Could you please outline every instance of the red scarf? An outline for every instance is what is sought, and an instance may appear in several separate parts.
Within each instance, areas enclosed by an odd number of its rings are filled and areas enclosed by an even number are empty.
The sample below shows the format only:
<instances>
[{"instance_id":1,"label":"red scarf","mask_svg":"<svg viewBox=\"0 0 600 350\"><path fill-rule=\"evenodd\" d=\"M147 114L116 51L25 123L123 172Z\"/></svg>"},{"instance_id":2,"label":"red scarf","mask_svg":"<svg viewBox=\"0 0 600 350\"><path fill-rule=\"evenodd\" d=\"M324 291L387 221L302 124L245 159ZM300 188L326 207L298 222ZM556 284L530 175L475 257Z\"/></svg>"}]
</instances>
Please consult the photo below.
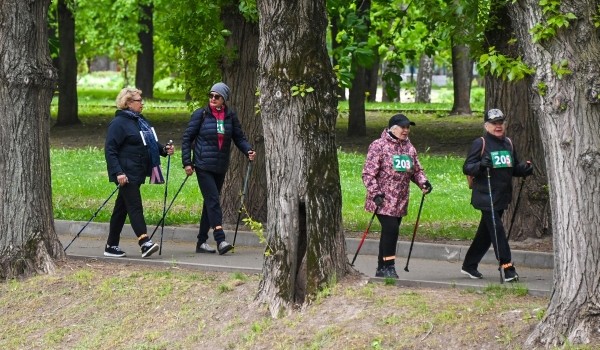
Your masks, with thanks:
<instances>
[{"instance_id":1,"label":"red scarf","mask_svg":"<svg viewBox=\"0 0 600 350\"><path fill-rule=\"evenodd\" d=\"M219 121L224 121L225 117L225 108L224 104L220 111L211 106L210 106L212 114L214 115L218 122ZM218 145L219 151L222 147L222 146L224 138L224 134L217 134L218 138Z\"/></svg>"}]
</instances>

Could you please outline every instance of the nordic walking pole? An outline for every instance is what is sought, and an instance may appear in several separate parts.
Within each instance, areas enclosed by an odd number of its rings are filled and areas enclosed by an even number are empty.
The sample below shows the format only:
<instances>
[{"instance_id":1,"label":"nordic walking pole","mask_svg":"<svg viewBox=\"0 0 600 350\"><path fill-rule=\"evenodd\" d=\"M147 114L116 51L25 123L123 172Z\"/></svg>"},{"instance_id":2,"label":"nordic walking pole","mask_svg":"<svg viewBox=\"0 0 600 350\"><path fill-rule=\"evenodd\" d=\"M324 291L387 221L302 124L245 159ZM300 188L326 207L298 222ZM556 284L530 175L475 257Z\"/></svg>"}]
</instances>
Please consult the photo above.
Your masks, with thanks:
<instances>
[{"instance_id":1,"label":"nordic walking pole","mask_svg":"<svg viewBox=\"0 0 600 350\"><path fill-rule=\"evenodd\" d=\"M363 234L362 238L357 248L357 250L352 260L351 265L352 266L354 266L354 263L361 248L367 235L379 208L380 207L377 207L372 216L366 229Z\"/></svg>"},{"instance_id":2,"label":"nordic walking pole","mask_svg":"<svg viewBox=\"0 0 600 350\"><path fill-rule=\"evenodd\" d=\"M168 185L170 166L171 155L167 154L167 169L165 183L164 197L163 204L163 219L166 215L166 205L168 189ZM161 255L162 251L163 235L165 222L164 218L162 221L160 242L159 255ZM171 139L167 144L167 146L172 146L173 142Z\"/></svg>"},{"instance_id":3,"label":"nordic walking pole","mask_svg":"<svg viewBox=\"0 0 600 350\"><path fill-rule=\"evenodd\" d=\"M157 230L161 225L163 223L167 213L168 213L178 195L185 184L190 175L186 175L186 177L175 194L169 205L163 215L163 216L159 222L154 229L150 237L151 240Z\"/></svg>"},{"instance_id":4,"label":"nordic walking pole","mask_svg":"<svg viewBox=\"0 0 600 350\"><path fill-rule=\"evenodd\" d=\"M235 252L235 244L239 225L243 208L244 204L244 199L247 192L248 182L250 175L252 167L252 161L249 161L247 168L246 173L244 180L240 203L240 207L238 212L238 216L235 230L234 237L232 245L233 247L233 251L231 252Z\"/></svg>"},{"instance_id":5,"label":"nordic walking pole","mask_svg":"<svg viewBox=\"0 0 600 350\"><path fill-rule=\"evenodd\" d=\"M499 253L499 249L497 236L497 232L495 220L494 204L493 201L491 184L490 169L486 167L487 171L487 177L488 187L490 199L491 213L493 225L494 235L495 240L496 244L495 254L499 264L500 280L500 281L502 285L504 281L502 271L502 266L500 262Z\"/></svg>"},{"instance_id":6,"label":"nordic walking pole","mask_svg":"<svg viewBox=\"0 0 600 350\"><path fill-rule=\"evenodd\" d=\"M102 204L96 211L93 215L87 222L80 230L67 246L64 249L65 252L74 241L82 232L88 225L97 215L99 212L106 204L112 197L117 191L119 188L118 184L116 187L110 195Z\"/></svg>"},{"instance_id":7,"label":"nordic walking pole","mask_svg":"<svg viewBox=\"0 0 600 350\"><path fill-rule=\"evenodd\" d=\"M408 267L412 251L415 238L418 226L422 208L425 196L425 193L423 193L422 196L415 225L411 242L408 256L406 264L404 271L409 272L409 271Z\"/></svg>"},{"instance_id":8,"label":"nordic walking pole","mask_svg":"<svg viewBox=\"0 0 600 350\"><path fill-rule=\"evenodd\" d=\"M524 185L526 179L526 175L521 181L521 184L518 193L516 203L515 202L515 207L513 211L510 225L509 230L507 236L507 241L509 240L513 226L515 219L517 211L520 201L521 195ZM526 162L529 164L532 162L528 161Z\"/></svg>"}]
</instances>

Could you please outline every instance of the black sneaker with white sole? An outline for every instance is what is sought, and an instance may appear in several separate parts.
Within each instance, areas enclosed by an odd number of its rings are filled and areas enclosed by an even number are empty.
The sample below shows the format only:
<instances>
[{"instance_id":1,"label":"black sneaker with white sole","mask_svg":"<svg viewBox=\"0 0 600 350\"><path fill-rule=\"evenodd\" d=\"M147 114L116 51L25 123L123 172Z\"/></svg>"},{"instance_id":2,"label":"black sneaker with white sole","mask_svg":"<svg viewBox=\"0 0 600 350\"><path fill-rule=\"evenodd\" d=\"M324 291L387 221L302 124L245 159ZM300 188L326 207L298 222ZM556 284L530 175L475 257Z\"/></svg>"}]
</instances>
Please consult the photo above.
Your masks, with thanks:
<instances>
[{"instance_id":1,"label":"black sneaker with white sole","mask_svg":"<svg viewBox=\"0 0 600 350\"><path fill-rule=\"evenodd\" d=\"M104 256L111 257L125 257L126 255L126 253L125 252L121 250L119 246L110 246L106 245L104 252Z\"/></svg>"},{"instance_id":2,"label":"black sneaker with white sole","mask_svg":"<svg viewBox=\"0 0 600 350\"><path fill-rule=\"evenodd\" d=\"M477 269L473 268L468 268L464 267L461 269L461 273L464 274L468 276L472 279L481 279L483 276Z\"/></svg>"},{"instance_id":3,"label":"black sneaker with white sole","mask_svg":"<svg viewBox=\"0 0 600 350\"><path fill-rule=\"evenodd\" d=\"M504 266L503 264L504 280L506 282L517 282L519 278L518 274L517 274L516 270L512 264L505 264Z\"/></svg>"},{"instance_id":4,"label":"black sneaker with white sole","mask_svg":"<svg viewBox=\"0 0 600 350\"><path fill-rule=\"evenodd\" d=\"M146 258L151 256L151 255L159 250L159 245L149 240L141 245L141 248L142 258Z\"/></svg>"}]
</instances>

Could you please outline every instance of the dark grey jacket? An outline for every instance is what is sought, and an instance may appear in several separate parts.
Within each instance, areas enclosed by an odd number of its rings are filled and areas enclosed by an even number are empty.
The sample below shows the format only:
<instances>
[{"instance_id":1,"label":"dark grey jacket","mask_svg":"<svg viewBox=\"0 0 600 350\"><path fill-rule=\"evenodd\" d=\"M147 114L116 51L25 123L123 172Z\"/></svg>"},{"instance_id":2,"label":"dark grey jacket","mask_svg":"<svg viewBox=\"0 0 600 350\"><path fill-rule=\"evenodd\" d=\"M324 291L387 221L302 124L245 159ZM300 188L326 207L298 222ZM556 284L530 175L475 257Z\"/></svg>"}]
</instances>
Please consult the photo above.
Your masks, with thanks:
<instances>
[{"instance_id":1,"label":"dark grey jacket","mask_svg":"<svg viewBox=\"0 0 600 350\"><path fill-rule=\"evenodd\" d=\"M479 137L472 143L471 147L463 166L463 174L474 176L471 200L471 204L477 209L487 211L491 210L488 184L487 171L485 167L480 167L481 159L486 155L491 156L491 152L502 151L508 151L512 159L512 166L508 167L490 169L490 181L494 206L494 210L506 210L512 199L512 177L522 177L530 175L533 169L532 167L528 167L526 163L521 163L511 141L506 137L500 139L486 132L483 137L485 140L485 148L482 155L483 140Z\"/></svg>"}]
</instances>

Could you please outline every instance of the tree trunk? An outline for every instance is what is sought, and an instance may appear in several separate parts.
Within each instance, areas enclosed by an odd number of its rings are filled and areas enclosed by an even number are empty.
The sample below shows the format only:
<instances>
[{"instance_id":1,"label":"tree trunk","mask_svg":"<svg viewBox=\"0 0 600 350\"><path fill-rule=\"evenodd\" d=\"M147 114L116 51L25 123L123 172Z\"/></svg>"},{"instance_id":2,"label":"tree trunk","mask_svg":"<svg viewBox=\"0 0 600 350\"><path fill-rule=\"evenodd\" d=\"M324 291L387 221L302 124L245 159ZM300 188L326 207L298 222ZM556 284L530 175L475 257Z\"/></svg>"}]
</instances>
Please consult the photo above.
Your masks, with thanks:
<instances>
[{"instance_id":1,"label":"tree trunk","mask_svg":"<svg viewBox=\"0 0 600 350\"><path fill-rule=\"evenodd\" d=\"M523 47L523 60L536 71L532 77L530 92L532 114L538 121L541 139L544 147L552 213L551 218L554 235L554 287L548 308L544 317L527 340L528 347L542 344L546 346L568 343L573 344L593 342L598 343L598 336L600 304L600 257L600 204L600 123L599 95L600 89L600 43L598 39L598 30L594 26L597 2L591 1L575 0L561 6L561 13L572 12L576 17L569 26L558 29L553 37L533 43L531 29L538 23L548 27L538 1L524 0L508 6L518 41ZM565 61L564 72L556 71Z\"/></svg>"},{"instance_id":2,"label":"tree trunk","mask_svg":"<svg viewBox=\"0 0 600 350\"><path fill-rule=\"evenodd\" d=\"M257 153L248 183L248 187L244 202L244 206L253 220L265 223L267 219L267 185L265 163L265 149L262 124L260 115L255 112L258 101L256 94L257 84L258 50L259 38L258 23L246 21L235 5L224 9L222 19L225 26L231 33L226 40L227 50L238 54L233 58L225 57L222 66L224 80L233 90L228 104L236 109L245 134ZM224 222L235 224L238 218L244 179L248 165L247 157L235 149L231 155L231 161L223 188L222 205Z\"/></svg>"},{"instance_id":3,"label":"tree trunk","mask_svg":"<svg viewBox=\"0 0 600 350\"><path fill-rule=\"evenodd\" d=\"M367 70L362 67L357 67L355 70L352 86L349 90L349 97L348 101L349 105L348 128L347 133L348 137L357 137L366 136L366 120L365 105L366 99L365 92L367 87L366 82L366 76Z\"/></svg>"},{"instance_id":4,"label":"tree trunk","mask_svg":"<svg viewBox=\"0 0 600 350\"><path fill-rule=\"evenodd\" d=\"M464 44L452 45L452 62L454 94L454 103L450 115L470 115L472 112L470 106L470 93L473 75L472 73L473 63L470 57L470 47Z\"/></svg>"},{"instance_id":5,"label":"tree trunk","mask_svg":"<svg viewBox=\"0 0 600 350\"><path fill-rule=\"evenodd\" d=\"M59 92L58 109L56 126L67 126L81 123L78 117L77 75L77 61L75 53L75 21L71 10L67 5L65 0L59 0L57 5L58 19L59 43L59 65L58 88Z\"/></svg>"},{"instance_id":6,"label":"tree trunk","mask_svg":"<svg viewBox=\"0 0 600 350\"><path fill-rule=\"evenodd\" d=\"M35 273L48 273L54 271L54 258L64 258L64 253L54 229L51 195L49 144L50 103L57 76L49 55L47 29L47 16L50 0L25 1L5 0L0 3L0 66L0 143L3 147L0 157L0 169L3 179L0 189L0 280Z\"/></svg>"},{"instance_id":7,"label":"tree trunk","mask_svg":"<svg viewBox=\"0 0 600 350\"><path fill-rule=\"evenodd\" d=\"M376 96L377 92L379 77L380 59L379 55L377 55L374 63L371 67L367 69L367 77L366 75L367 83L367 90L368 94L367 99L368 102L376 102Z\"/></svg>"},{"instance_id":8,"label":"tree trunk","mask_svg":"<svg viewBox=\"0 0 600 350\"><path fill-rule=\"evenodd\" d=\"M138 33L138 37L140 41L141 49L137 54L136 72L135 79L135 84L138 89L142 90L145 98L149 99L153 99L154 75L154 58L153 35L153 6L151 2L149 5L140 5L140 25L142 27Z\"/></svg>"},{"instance_id":9,"label":"tree trunk","mask_svg":"<svg viewBox=\"0 0 600 350\"><path fill-rule=\"evenodd\" d=\"M258 0L260 19L259 72L260 105L265 138L268 195L267 200L268 205L267 244L262 278L257 299L267 303L273 317L289 314L294 307L314 299L319 290L336 279L344 276L349 269L341 223L341 193L335 137L335 127L337 112L336 82L326 47L327 18L324 0ZM303 85L315 90L292 96L292 88Z\"/></svg>"},{"instance_id":10,"label":"tree trunk","mask_svg":"<svg viewBox=\"0 0 600 350\"><path fill-rule=\"evenodd\" d=\"M422 54L420 60L419 66L419 70L417 76L417 84L416 91L415 102L420 103L430 103L431 101L432 78L433 72L433 59L426 54Z\"/></svg>"},{"instance_id":11,"label":"tree trunk","mask_svg":"<svg viewBox=\"0 0 600 350\"><path fill-rule=\"evenodd\" d=\"M521 179L513 182L513 199L503 218L504 225L513 240L523 240L529 238L537 238L551 234L550 219L550 211L544 154L537 120L534 116L530 106L528 89L530 84L528 80L509 82L488 75L485 80L486 102L485 110L496 108L501 109L507 117L507 134L513 141L517 152L521 160L531 160L534 167L534 174L525 180ZM518 45L508 44L515 35L507 9L504 5L493 12L493 17L498 19L496 25L485 33L487 43L495 47L498 52L515 59L522 54Z\"/></svg>"},{"instance_id":12,"label":"tree trunk","mask_svg":"<svg viewBox=\"0 0 600 350\"><path fill-rule=\"evenodd\" d=\"M335 14L331 14L330 18L331 40L331 48L334 53L340 46L336 39L339 32L339 27L338 23L339 19L339 13L336 12ZM339 102L340 101L346 101L345 91L345 87L339 85L339 81L336 89ZM338 65L337 55L332 55L332 63L334 67Z\"/></svg>"}]
</instances>

